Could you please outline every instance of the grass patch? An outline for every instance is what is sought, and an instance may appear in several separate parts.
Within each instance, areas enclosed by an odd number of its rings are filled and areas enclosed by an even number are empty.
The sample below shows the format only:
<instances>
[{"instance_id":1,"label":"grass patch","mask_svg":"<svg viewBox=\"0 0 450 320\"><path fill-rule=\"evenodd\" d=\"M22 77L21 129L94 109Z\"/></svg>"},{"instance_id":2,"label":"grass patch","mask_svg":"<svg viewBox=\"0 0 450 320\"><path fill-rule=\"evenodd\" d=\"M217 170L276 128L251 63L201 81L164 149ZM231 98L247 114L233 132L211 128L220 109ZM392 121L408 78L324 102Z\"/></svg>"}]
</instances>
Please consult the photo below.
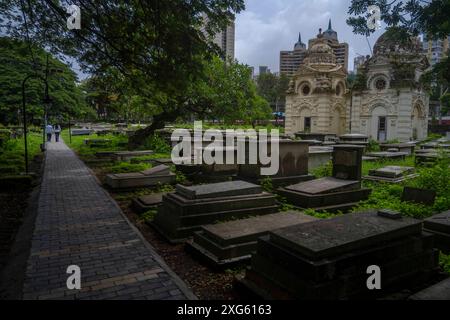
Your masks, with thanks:
<instances>
[{"instance_id":1,"label":"grass patch","mask_svg":"<svg viewBox=\"0 0 450 320\"><path fill-rule=\"evenodd\" d=\"M86 136L72 136L71 143L70 140L69 133L68 129L62 131L61 135L65 143L78 154L81 158L86 159L91 159L95 158L95 153L103 151L123 151L127 150L126 145L128 141L128 137L123 135L116 135L110 134L98 136L97 134L93 134ZM83 143L85 139L107 139L111 141L110 145L104 146L98 146L92 147Z\"/></svg>"},{"instance_id":2,"label":"grass patch","mask_svg":"<svg viewBox=\"0 0 450 320\"><path fill-rule=\"evenodd\" d=\"M5 176L17 174L25 171L25 163L24 152L25 148L24 143L24 137L19 138L7 140L0 149L0 176ZM37 155L41 153L40 146L42 142L42 134L38 132L29 132L27 136L28 157L29 163Z\"/></svg>"}]
</instances>

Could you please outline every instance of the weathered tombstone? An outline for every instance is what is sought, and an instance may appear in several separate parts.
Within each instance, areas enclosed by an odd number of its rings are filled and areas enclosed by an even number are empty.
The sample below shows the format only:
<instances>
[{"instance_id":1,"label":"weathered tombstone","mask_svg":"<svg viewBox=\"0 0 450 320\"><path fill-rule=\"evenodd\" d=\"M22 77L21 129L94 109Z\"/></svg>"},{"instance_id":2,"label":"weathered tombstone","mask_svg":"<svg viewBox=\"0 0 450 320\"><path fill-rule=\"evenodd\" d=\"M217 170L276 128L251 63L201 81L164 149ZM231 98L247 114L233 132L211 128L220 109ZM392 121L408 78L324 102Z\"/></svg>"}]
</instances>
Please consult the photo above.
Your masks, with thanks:
<instances>
[{"instance_id":1,"label":"weathered tombstone","mask_svg":"<svg viewBox=\"0 0 450 320\"><path fill-rule=\"evenodd\" d=\"M383 151L388 151L393 148L398 150L396 151L406 153L409 155L413 154L416 146L416 144L414 143L408 142L410 143L402 143L384 144L380 144L380 150Z\"/></svg>"},{"instance_id":2,"label":"weathered tombstone","mask_svg":"<svg viewBox=\"0 0 450 320\"><path fill-rule=\"evenodd\" d=\"M399 183L407 179L410 179L418 176L414 172L414 167L398 166L387 166L377 169L369 170L369 175L362 178L367 180L387 182L394 183Z\"/></svg>"},{"instance_id":3,"label":"weathered tombstone","mask_svg":"<svg viewBox=\"0 0 450 320\"><path fill-rule=\"evenodd\" d=\"M436 194L437 193L433 190L429 190L417 188L409 187L404 187L404 188L401 199L402 201L406 201L413 202L426 205L433 205L435 200Z\"/></svg>"},{"instance_id":4,"label":"weathered tombstone","mask_svg":"<svg viewBox=\"0 0 450 320\"><path fill-rule=\"evenodd\" d=\"M318 140L323 142L336 139L336 135L334 134L313 133L308 133L298 132L299 133L295 133L295 137L299 138L303 140Z\"/></svg>"},{"instance_id":5,"label":"weathered tombstone","mask_svg":"<svg viewBox=\"0 0 450 320\"><path fill-rule=\"evenodd\" d=\"M289 227L272 231L266 236L259 238L256 253L252 255L251 268L247 270L245 277L239 283L259 296L268 299L322 299L326 300L347 299L377 298L396 290L401 291L425 284L436 274L438 263L438 251L433 248L433 235L422 232L422 221L409 218L391 219L378 215L376 210L355 213ZM372 273L368 273L368 266L378 266L381 271L381 289L369 291L367 283Z\"/></svg>"},{"instance_id":6,"label":"weathered tombstone","mask_svg":"<svg viewBox=\"0 0 450 320\"><path fill-rule=\"evenodd\" d=\"M277 212L278 208L275 196L262 190L260 186L242 181L231 181L211 184L188 186L177 185L175 193L170 193L163 196L163 204L158 208L158 212L152 224L157 230L171 242L178 242L183 241L204 225L215 223L222 220L227 220L254 215L262 215Z\"/></svg>"},{"instance_id":7,"label":"weathered tombstone","mask_svg":"<svg viewBox=\"0 0 450 320\"><path fill-rule=\"evenodd\" d=\"M278 189L279 193L291 203L300 208L312 208L316 210L339 211L346 211L352 208L359 201L367 199L371 190L365 188L361 189L361 174L363 146L347 145L340 145L334 147L333 155L332 159L333 163L333 176L303 182Z\"/></svg>"},{"instance_id":8,"label":"weathered tombstone","mask_svg":"<svg viewBox=\"0 0 450 320\"><path fill-rule=\"evenodd\" d=\"M142 150L138 151L119 151L114 153L114 157L116 161L127 161L135 157L143 156L148 155L152 155L154 152L151 150Z\"/></svg>"},{"instance_id":9,"label":"weathered tombstone","mask_svg":"<svg viewBox=\"0 0 450 320\"><path fill-rule=\"evenodd\" d=\"M162 198L165 193L154 193L152 194L146 195L133 199L132 206L133 210L137 213L143 213L147 211L152 209L156 209L162 202Z\"/></svg>"},{"instance_id":10,"label":"weathered tombstone","mask_svg":"<svg viewBox=\"0 0 450 320\"><path fill-rule=\"evenodd\" d=\"M409 300L444 300L449 301L450 299L450 278L441 281L440 282L420 291L409 297Z\"/></svg>"},{"instance_id":11,"label":"weathered tombstone","mask_svg":"<svg viewBox=\"0 0 450 320\"><path fill-rule=\"evenodd\" d=\"M188 249L196 255L210 264L215 267L223 268L238 263L248 262L251 257L251 253L256 250L257 240L260 236L266 235L269 231L285 227L313 221L318 219L300 212L290 211L265 215L238 220L203 226L200 231L194 232L193 242L188 244Z\"/></svg>"},{"instance_id":12,"label":"weathered tombstone","mask_svg":"<svg viewBox=\"0 0 450 320\"><path fill-rule=\"evenodd\" d=\"M375 157L381 159L379 160L394 159L399 159L404 160L408 153L404 152L393 152L385 151L381 151L379 152L375 152L367 153L366 156L371 157Z\"/></svg>"},{"instance_id":13,"label":"weathered tombstone","mask_svg":"<svg viewBox=\"0 0 450 320\"><path fill-rule=\"evenodd\" d=\"M71 134L72 136L89 135L93 132L93 130L85 128L81 128L83 129L71 129Z\"/></svg>"},{"instance_id":14,"label":"weathered tombstone","mask_svg":"<svg viewBox=\"0 0 450 320\"><path fill-rule=\"evenodd\" d=\"M159 166L140 172L129 173L111 174L106 175L105 180L106 185L113 189L125 189L134 188L149 187L153 187L164 184L170 184L175 183L176 179L176 175L170 171L170 167L163 165L159 165Z\"/></svg>"},{"instance_id":15,"label":"weathered tombstone","mask_svg":"<svg viewBox=\"0 0 450 320\"><path fill-rule=\"evenodd\" d=\"M366 147L369 144L367 135L355 133L352 133L348 134L340 135L338 143L343 144L358 145Z\"/></svg>"},{"instance_id":16,"label":"weathered tombstone","mask_svg":"<svg viewBox=\"0 0 450 320\"><path fill-rule=\"evenodd\" d=\"M424 229L429 232L433 233L435 236L435 246L439 249L445 253L450 253L450 210L442 213L434 215L431 217L424 220Z\"/></svg>"},{"instance_id":17,"label":"weathered tombstone","mask_svg":"<svg viewBox=\"0 0 450 320\"><path fill-rule=\"evenodd\" d=\"M252 164L248 164L249 154L248 156L249 149L246 145L246 164L241 164L239 167L238 179L249 181L255 183L260 183L267 177L271 179L272 185L276 187L292 183L313 179L313 176L308 173L308 158L309 148L308 143L303 141L287 140L278 140L279 148L279 153L278 157L279 167L278 172L274 175L265 176L261 174L261 169L264 167L268 167L271 165ZM271 144L269 143L268 149L271 155Z\"/></svg>"}]
</instances>

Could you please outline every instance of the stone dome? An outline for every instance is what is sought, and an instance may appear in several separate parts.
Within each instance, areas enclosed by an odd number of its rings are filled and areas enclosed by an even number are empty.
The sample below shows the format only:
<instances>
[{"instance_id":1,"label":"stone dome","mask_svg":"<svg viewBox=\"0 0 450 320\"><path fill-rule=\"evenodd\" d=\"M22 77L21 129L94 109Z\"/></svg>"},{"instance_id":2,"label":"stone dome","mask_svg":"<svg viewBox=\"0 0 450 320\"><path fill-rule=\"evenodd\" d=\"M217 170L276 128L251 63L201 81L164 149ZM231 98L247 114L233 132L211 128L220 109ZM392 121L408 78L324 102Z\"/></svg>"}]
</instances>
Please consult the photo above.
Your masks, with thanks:
<instances>
[{"instance_id":1,"label":"stone dome","mask_svg":"<svg viewBox=\"0 0 450 320\"><path fill-rule=\"evenodd\" d=\"M399 34L392 30L388 30L381 35L377 40L375 44L373 49L374 55L394 53L416 53L420 52L420 43L417 38L412 37L408 39L404 40L399 40Z\"/></svg>"}]
</instances>

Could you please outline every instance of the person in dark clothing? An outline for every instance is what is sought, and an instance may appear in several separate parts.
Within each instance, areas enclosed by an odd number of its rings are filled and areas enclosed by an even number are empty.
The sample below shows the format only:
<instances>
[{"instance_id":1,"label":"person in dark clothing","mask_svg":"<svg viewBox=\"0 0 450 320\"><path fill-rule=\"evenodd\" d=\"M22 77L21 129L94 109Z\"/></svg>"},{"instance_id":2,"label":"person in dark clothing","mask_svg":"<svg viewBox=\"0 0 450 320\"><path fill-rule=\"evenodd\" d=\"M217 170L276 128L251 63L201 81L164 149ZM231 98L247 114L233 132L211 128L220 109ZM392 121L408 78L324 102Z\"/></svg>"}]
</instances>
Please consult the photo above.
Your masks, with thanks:
<instances>
[{"instance_id":1,"label":"person in dark clothing","mask_svg":"<svg viewBox=\"0 0 450 320\"><path fill-rule=\"evenodd\" d=\"M58 124L54 126L54 130L53 130L55 134L55 138L56 142L59 142L59 138L61 130L61 128L59 124Z\"/></svg>"}]
</instances>

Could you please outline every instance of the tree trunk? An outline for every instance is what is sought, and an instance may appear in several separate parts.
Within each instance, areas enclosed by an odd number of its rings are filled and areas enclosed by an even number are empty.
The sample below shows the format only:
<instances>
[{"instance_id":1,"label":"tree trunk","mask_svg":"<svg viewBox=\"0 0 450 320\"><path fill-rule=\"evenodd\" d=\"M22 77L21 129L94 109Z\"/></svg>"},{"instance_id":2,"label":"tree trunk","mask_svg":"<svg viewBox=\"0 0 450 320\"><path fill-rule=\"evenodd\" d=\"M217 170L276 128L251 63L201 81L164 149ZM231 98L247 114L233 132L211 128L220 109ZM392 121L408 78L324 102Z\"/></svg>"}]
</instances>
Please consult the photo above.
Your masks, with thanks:
<instances>
[{"instance_id":1,"label":"tree trunk","mask_svg":"<svg viewBox=\"0 0 450 320\"><path fill-rule=\"evenodd\" d=\"M166 122L176 120L178 113L174 112L166 113L168 112L164 112L160 114L153 117L153 122L147 127L142 129L138 129L135 134L129 137L128 145L128 149L131 150L135 149L140 146L145 142L146 138L153 134L155 130L164 128Z\"/></svg>"}]
</instances>

